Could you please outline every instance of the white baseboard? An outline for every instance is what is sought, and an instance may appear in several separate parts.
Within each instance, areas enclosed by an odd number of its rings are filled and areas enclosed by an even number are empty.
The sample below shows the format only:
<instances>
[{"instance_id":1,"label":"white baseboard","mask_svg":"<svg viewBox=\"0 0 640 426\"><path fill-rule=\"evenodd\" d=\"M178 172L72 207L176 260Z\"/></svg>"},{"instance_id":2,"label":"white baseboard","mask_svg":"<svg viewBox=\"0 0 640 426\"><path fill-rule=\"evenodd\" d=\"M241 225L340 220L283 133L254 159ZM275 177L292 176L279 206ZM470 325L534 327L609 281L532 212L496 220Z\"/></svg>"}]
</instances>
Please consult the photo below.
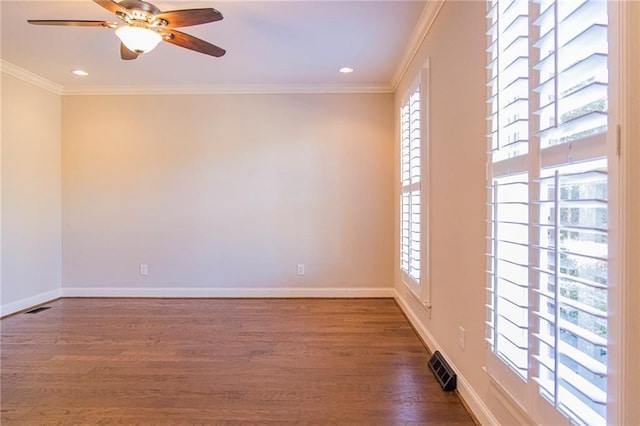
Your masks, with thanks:
<instances>
[{"instance_id":1,"label":"white baseboard","mask_svg":"<svg viewBox=\"0 0 640 426\"><path fill-rule=\"evenodd\" d=\"M2 317L16 313L28 308L57 299L61 297L61 289L56 289L26 298L21 299L14 302L7 303L0 306L0 317Z\"/></svg>"},{"instance_id":2,"label":"white baseboard","mask_svg":"<svg viewBox=\"0 0 640 426\"><path fill-rule=\"evenodd\" d=\"M176 298L294 298L298 297L307 298L311 297L342 298L394 298L394 288L382 288L370 287L366 288L350 287L318 288L277 287L273 288L211 288L175 287L74 287L62 288L62 297L139 297Z\"/></svg>"},{"instance_id":3,"label":"white baseboard","mask_svg":"<svg viewBox=\"0 0 640 426\"><path fill-rule=\"evenodd\" d=\"M319 298L394 298L394 288L362 287L338 287L316 288L307 287L303 288L291 287L261 288L209 288L175 287L69 287L46 292L5 304L0 306L0 318L43 303L63 297L124 297L183 298Z\"/></svg>"},{"instance_id":4,"label":"white baseboard","mask_svg":"<svg viewBox=\"0 0 640 426\"><path fill-rule=\"evenodd\" d=\"M431 352L439 351L457 374L457 391L464 400L467 405L482 425L495 425L499 424L498 420L495 418L489 409L467 380L460 374L460 370L453 364L436 340L416 314L406 302L398 291L393 289L394 297L400 307Z\"/></svg>"}]
</instances>

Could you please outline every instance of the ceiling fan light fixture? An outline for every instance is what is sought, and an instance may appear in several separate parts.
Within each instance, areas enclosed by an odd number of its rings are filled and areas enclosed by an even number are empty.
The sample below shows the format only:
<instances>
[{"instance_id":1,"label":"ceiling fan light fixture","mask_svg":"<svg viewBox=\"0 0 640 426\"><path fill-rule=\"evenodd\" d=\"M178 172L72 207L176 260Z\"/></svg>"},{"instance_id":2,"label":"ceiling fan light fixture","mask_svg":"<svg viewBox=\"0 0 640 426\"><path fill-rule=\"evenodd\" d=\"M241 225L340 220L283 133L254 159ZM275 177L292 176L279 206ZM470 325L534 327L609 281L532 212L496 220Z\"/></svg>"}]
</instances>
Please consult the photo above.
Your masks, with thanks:
<instances>
[{"instance_id":1,"label":"ceiling fan light fixture","mask_svg":"<svg viewBox=\"0 0 640 426\"><path fill-rule=\"evenodd\" d=\"M141 54L146 53L154 49L162 40L162 36L158 33L150 29L140 26L125 25L120 27L115 30L115 33L126 47L133 52Z\"/></svg>"}]
</instances>

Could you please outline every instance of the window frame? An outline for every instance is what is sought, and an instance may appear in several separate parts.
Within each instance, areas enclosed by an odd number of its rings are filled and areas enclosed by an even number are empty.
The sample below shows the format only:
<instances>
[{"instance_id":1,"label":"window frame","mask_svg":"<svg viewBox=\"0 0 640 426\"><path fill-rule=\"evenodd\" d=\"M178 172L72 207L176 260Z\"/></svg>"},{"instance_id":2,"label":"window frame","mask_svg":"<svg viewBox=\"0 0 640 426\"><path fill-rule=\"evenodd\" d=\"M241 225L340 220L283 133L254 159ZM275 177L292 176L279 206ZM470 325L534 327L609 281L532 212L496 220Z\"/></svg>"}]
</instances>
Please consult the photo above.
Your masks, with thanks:
<instances>
[{"instance_id":1,"label":"window frame","mask_svg":"<svg viewBox=\"0 0 640 426\"><path fill-rule=\"evenodd\" d=\"M420 237L420 282L415 281L402 267L402 247L400 247L399 253L400 258L399 269L401 281L411 295L427 310L431 309L430 272L429 264L430 254L429 221L429 204L430 182L429 175L430 165L429 160L430 156L429 123L429 72L430 60L427 58L416 79L409 85L401 99L400 109L400 141L399 145L400 165L400 175L402 175L402 109L408 102L412 94L419 90L420 110ZM399 192L401 194L399 210L400 220L400 229L399 233L400 245L402 245L402 196L404 189L401 176Z\"/></svg>"}]
</instances>

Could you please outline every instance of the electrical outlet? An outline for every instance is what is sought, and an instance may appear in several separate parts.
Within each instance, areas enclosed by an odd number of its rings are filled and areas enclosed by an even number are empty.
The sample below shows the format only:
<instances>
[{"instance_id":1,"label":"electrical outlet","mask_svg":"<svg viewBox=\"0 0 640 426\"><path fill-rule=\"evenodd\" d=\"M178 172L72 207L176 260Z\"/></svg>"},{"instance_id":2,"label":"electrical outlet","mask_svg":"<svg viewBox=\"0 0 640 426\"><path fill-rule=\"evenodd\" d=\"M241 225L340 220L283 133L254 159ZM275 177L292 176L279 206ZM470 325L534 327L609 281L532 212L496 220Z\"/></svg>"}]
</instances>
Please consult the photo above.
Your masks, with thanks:
<instances>
[{"instance_id":1,"label":"electrical outlet","mask_svg":"<svg viewBox=\"0 0 640 426\"><path fill-rule=\"evenodd\" d=\"M305 273L305 265L303 264L298 264L297 267L297 275L299 276L303 276Z\"/></svg>"},{"instance_id":2,"label":"electrical outlet","mask_svg":"<svg viewBox=\"0 0 640 426\"><path fill-rule=\"evenodd\" d=\"M459 344L460 348L464 350L465 348L465 330L464 328L460 326L459 329Z\"/></svg>"},{"instance_id":3,"label":"electrical outlet","mask_svg":"<svg viewBox=\"0 0 640 426\"><path fill-rule=\"evenodd\" d=\"M139 274L142 276L147 276L148 274L148 265L146 264L140 264L139 267Z\"/></svg>"}]
</instances>

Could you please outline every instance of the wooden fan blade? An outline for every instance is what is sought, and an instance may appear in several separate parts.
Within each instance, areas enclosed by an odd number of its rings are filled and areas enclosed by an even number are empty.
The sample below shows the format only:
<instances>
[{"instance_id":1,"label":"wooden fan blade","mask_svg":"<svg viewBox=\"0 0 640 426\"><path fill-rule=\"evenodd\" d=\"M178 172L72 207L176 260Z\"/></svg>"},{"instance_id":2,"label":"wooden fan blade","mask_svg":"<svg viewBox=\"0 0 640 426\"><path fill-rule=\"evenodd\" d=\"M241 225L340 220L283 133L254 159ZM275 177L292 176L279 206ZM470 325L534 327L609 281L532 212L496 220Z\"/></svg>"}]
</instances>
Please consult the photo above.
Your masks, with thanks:
<instances>
[{"instance_id":1,"label":"wooden fan blade","mask_svg":"<svg viewBox=\"0 0 640 426\"><path fill-rule=\"evenodd\" d=\"M163 33L170 35L170 37L163 38L166 42L185 48L201 53L217 57L223 56L226 52L224 49L205 41L179 31L171 30Z\"/></svg>"},{"instance_id":2,"label":"wooden fan blade","mask_svg":"<svg viewBox=\"0 0 640 426\"><path fill-rule=\"evenodd\" d=\"M136 59L139 55L138 53L132 51L125 46L124 43L120 43L120 49L121 59L126 60L132 60Z\"/></svg>"},{"instance_id":3,"label":"wooden fan blade","mask_svg":"<svg viewBox=\"0 0 640 426\"><path fill-rule=\"evenodd\" d=\"M76 20L75 20L28 20L27 22L34 25L44 25L67 26L76 26L99 27L105 27L112 28L113 26L117 26L117 24L111 22L105 21Z\"/></svg>"},{"instance_id":4,"label":"wooden fan blade","mask_svg":"<svg viewBox=\"0 0 640 426\"><path fill-rule=\"evenodd\" d=\"M115 2L111 0L93 0L93 1L107 10L115 14L115 13L119 12L125 15L129 15L129 10L126 8Z\"/></svg>"},{"instance_id":5,"label":"wooden fan blade","mask_svg":"<svg viewBox=\"0 0 640 426\"><path fill-rule=\"evenodd\" d=\"M201 9L193 9L169 11L158 14L154 16L154 21L162 20L166 22L165 28L174 28L192 26L218 21L223 19L222 13L213 8L203 8Z\"/></svg>"}]
</instances>

